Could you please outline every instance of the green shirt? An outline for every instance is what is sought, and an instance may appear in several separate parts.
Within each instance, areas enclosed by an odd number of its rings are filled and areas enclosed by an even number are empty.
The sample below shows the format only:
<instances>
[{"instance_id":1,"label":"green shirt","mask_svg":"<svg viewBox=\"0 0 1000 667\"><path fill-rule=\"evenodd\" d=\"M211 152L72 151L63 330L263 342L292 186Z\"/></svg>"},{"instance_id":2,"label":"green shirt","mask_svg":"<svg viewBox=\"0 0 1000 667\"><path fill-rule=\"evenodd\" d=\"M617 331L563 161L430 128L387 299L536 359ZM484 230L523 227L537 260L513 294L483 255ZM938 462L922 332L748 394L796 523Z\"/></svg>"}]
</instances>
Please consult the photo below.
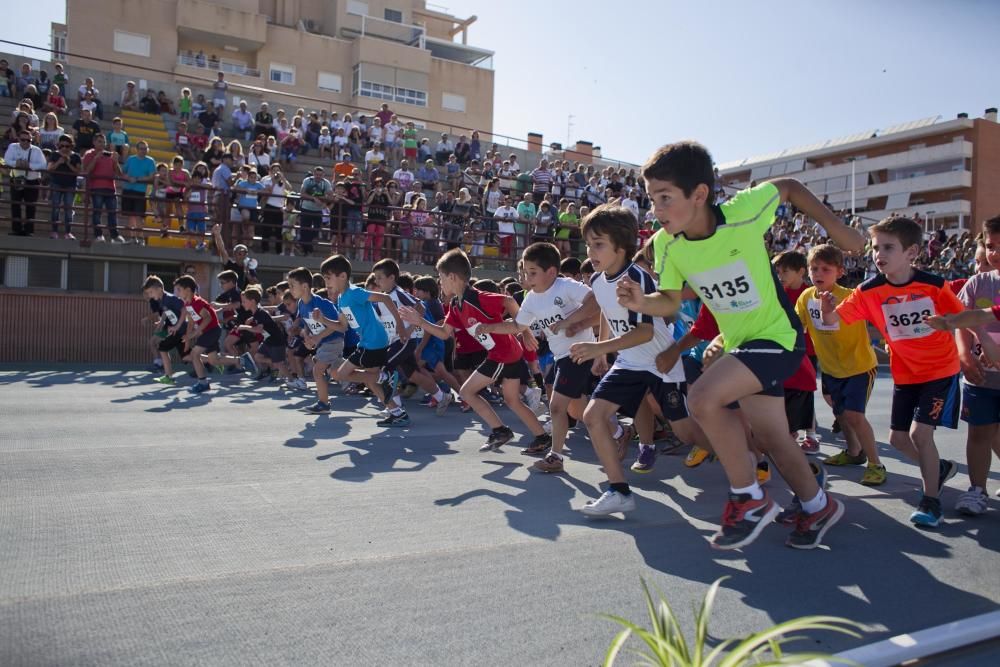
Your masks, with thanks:
<instances>
[{"instance_id":1,"label":"green shirt","mask_svg":"<svg viewBox=\"0 0 1000 667\"><path fill-rule=\"evenodd\" d=\"M655 268L661 290L680 291L685 281L694 289L715 318L724 337L726 352L754 339L771 340L792 351L798 338L797 318L772 268L763 236L773 222L780 197L777 188L768 182L739 193L716 209L717 227L710 237L699 240L689 240L683 235L672 236L662 229L654 237Z\"/></svg>"},{"instance_id":2,"label":"green shirt","mask_svg":"<svg viewBox=\"0 0 1000 667\"><path fill-rule=\"evenodd\" d=\"M417 137L417 131L414 129L406 129L403 131L404 143L404 148L417 148L418 144Z\"/></svg>"}]
</instances>

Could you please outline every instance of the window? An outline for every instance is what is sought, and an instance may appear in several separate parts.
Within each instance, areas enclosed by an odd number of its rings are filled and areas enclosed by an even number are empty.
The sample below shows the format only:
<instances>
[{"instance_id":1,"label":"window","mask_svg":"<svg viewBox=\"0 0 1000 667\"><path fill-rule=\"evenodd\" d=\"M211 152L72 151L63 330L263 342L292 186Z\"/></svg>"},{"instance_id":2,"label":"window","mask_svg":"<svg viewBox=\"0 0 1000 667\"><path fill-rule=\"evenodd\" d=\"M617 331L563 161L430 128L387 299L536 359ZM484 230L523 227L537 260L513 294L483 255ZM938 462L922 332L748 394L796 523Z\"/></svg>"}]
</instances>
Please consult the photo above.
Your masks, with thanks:
<instances>
[{"instance_id":1,"label":"window","mask_svg":"<svg viewBox=\"0 0 1000 667\"><path fill-rule=\"evenodd\" d=\"M269 70L269 81L290 85L295 85L295 67L271 62Z\"/></svg>"},{"instance_id":2,"label":"window","mask_svg":"<svg viewBox=\"0 0 1000 667\"><path fill-rule=\"evenodd\" d=\"M346 9L347 13L362 16L368 16L368 3L358 0L348 0Z\"/></svg>"},{"instance_id":3,"label":"window","mask_svg":"<svg viewBox=\"0 0 1000 667\"><path fill-rule=\"evenodd\" d=\"M62 258L56 257L49 257L33 256L28 258L27 287L48 288L62 288Z\"/></svg>"},{"instance_id":4,"label":"window","mask_svg":"<svg viewBox=\"0 0 1000 667\"><path fill-rule=\"evenodd\" d=\"M150 36L146 35L117 30L114 30L113 50L117 52L147 57L150 55Z\"/></svg>"},{"instance_id":5,"label":"window","mask_svg":"<svg viewBox=\"0 0 1000 667\"><path fill-rule=\"evenodd\" d=\"M106 262L72 258L68 260L67 281L66 288L71 291L104 292L105 266Z\"/></svg>"},{"instance_id":6,"label":"window","mask_svg":"<svg viewBox=\"0 0 1000 667\"><path fill-rule=\"evenodd\" d=\"M342 79L341 75L320 71L318 74L318 81L317 85L320 90L322 90L339 93L342 92Z\"/></svg>"},{"instance_id":7,"label":"window","mask_svg":"<svg viewBox=\"0 0 1000 667\"><path fill-rule=\"evenodd\" d=\"M108 262L108 291L113 293L130 294L134 294L136 290L136 285L141 285L145 277L144 272L144 264L140 263L126 262Z\"/></svg>"},{"instance_id":8,"label":"window","mask_svg":"<svg viewBox=\"0 0 1000 667\"><path fill-rule=\"evenodd\" d=\"M52 40L53 60L66 61L67 37L65 32L57 32L52 34Z\"/></svg>"},{"instance_id":9,"label":"window","mask_svg":"<svg viewBox=\"0 0 1000 667\"><path fill-rule=\"evenodd\" d=\"M396 88L395 101L399 102L423 107L427 107L427 94L423 91L401 88Z\"/></svg>"},{"instance_id":10,"label":"window","mask_svg":"<svg viewBox=\"0 0 1000 667\"><path fill-rule=\"evenodd\" d=\"M360 95L363 96L392 101L394 98L394 87L383 84L366 81L360 81Z\"/></svg>"},{"instance_id":11,"label":"window","mask_svg":"<svg viewBox=\"0 0 1000 667\"><path fill-rule=\"evenodd\" d=\"M388 21L399 23L403 23L403 16L401 11L394 9L386 8L384 11L384 19Z\"/></svg>"},{"instance_id":12,"label":"window","mask_svg":"<svg viewBox=\"0 0 1000 667\"><path fill-rule=\"evenodd\" d=\"M442 94L442 108L449 111L464 112L466 111L466 98L461 95L444 92Z\"/></svg>"}]
</instances>

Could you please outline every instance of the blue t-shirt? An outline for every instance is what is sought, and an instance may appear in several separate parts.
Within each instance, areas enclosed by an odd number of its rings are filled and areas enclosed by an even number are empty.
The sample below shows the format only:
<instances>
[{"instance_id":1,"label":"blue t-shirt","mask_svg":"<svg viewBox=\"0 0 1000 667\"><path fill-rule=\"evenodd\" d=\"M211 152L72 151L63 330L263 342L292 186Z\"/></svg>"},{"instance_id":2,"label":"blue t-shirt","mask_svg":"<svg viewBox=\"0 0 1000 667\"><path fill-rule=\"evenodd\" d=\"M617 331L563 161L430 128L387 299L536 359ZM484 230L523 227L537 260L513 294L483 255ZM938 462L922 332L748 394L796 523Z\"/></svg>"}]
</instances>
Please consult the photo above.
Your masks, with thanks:
<instances>
[{"instance_id":1,"label":"blue t-shirt","mask_svg":"<svg viewBox=\"0 0 1000 667\"><path fill-rule=\"evenodd\" d=\"M380 349L388 346L388 336L369 299L369 292L362 288L351 284L338 299L337 306L345 315L351 328L359 333L359 346L364 349Z\"/></svg>"},{"instance_id":2,"label":"blue t-shirt","mask_svg":"<svg viewBox=\"0 0 1000 667\"><path fill-rule=\"evenodd\" d=\"M444 318L443 311L439 301L435 300L424 300L422 302L425 309L424 315L424 319L429 322L435 324L439 321ZM436 350L442 356L444 352L444 340L428 334L423 337L428 339L424 349ZM440 313L440 317L436 317L436 313Z\"/></svg>"},{"instance_id":3,"label":"blue t-shirt","mask_svg":"<svg viewBox=\"0 0 1000 667\"><path fill-rule=\"evenodd\" d=\"M312 335L316 335L326 328L324 324L312 318L312 311L318 309L329 320L339 320L339 313L337 307L330 301L324 298L313 295L307 304L299 299L297 310L298 316ZM331 342L343 336L343 332L333 331L320 340L319 345Z\"/></svg>"},{"instance_id":4,"label":"blue t-shirt","mask_svg":"<svg viewBox=\"0 0 1000 667\"><path fill-rule=\"evenodd\" d=\"M156 161L151 157L140 158L137 154L126 159L123 169L125 175L139 179L151 177L156 173ZM126 191L146 193L149 183L126 183L123 189Z\"/></svg>"},{"instance_id":5,"label":"blue t-shirt","mask_svg":"<svg viewBox=\"0 0 1000 667\"><path fill-rule=\"evenodd\" d=\"M678 340L690 330L697 318L700 308L702 302L698 299L684 299L681 303L677 318L675 322L675 340ZM691 357L700 363L704 352L707 348L710 341L702 341L697 345L690 349L684 352L684 354ZM681 331L681 336L676 335L677 331Z\"/></svg>"},{"instance_id":6,"label":"blue t-shirt","mask_svg":"<svg viewBox=\"0 0 1000 667\"><path fill-rule=\"evenodd\" d=\"M258 204L258 199L255 195L247 193L241 193L238 200L238 207L249 208L256 208ZM261 191L264 187L259 181L253 182L246 180L241 180L236 183L235 187L242 190Z\"/></svg>"}]
</instances>

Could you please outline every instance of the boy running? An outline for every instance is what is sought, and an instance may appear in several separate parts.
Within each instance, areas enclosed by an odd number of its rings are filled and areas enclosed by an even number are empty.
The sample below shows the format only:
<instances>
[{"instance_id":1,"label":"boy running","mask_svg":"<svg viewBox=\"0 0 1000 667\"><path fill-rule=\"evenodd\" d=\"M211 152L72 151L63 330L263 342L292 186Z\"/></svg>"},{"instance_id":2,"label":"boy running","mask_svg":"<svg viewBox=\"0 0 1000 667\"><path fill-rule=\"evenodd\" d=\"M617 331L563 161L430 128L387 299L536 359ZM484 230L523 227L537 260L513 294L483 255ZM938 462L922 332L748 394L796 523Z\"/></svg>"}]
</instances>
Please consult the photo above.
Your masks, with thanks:
<instances>
[{"instance_id":1,"label":"boy running","mask_svg":"<svg viewBox=\"0 0 1000 667\"><path fill-rule=\"evenodd\" d=\"M330 410L327 371L333 366L340 363L344 345L343 332L328 327L323 318L334 321L339 320L339 313L331 301L314 294L312 289L313 279L311 271L303 266L289 272L288 277L289 290L297 300L296 311L297 319L304 325L302 336L306 348L314 350L313 376L316 386L317 402L303 410L311 414L328 414Z\"/></svg>"},{"instance_id":2,"label":"boy running","mask_svg":"<svg viewBox=\"0 0 1000 667\"><path fill-rule=\"evenodd\" d=\"M155 378L156 383L170 386L175 384L170 356L170 352L176 349L179 355L183 356L186 325L173 329L181 322L185 306L184 302L173 294L165 292L162 280L157 275L149 275L143 285L143 294L149 301L152 312L158 316L159 328L154 339L164 375Z\"/></svg>"},{"instance_id":3,"label":"boy running","mask_svg":"<svg viewBox=\"0 0 1000 667\"><path fill-rule=\"evenodd\" d=\"M190 349L192 362L197 379L196 383L188 389L193 393L202 393L211 389L203 359L203 354L215 364L219 348L220 326L216 312L208 302L197 294L198 286L194 278L185 274L174 281L174 292L184 303L185 309L181 320L169 330L171 334L177 333L187 324L186 349Z\"/></svg>"}]
</instances>

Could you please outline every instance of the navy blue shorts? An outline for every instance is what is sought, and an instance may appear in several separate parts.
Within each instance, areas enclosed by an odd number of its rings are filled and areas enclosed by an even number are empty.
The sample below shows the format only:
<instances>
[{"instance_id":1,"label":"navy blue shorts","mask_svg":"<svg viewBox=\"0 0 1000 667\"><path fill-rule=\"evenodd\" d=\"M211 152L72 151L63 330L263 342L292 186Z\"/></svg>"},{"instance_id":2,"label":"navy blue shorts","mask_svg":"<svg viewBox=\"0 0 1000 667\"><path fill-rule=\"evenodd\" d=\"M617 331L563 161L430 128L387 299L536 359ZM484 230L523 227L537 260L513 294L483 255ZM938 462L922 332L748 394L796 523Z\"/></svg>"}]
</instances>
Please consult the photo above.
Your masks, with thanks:
<instances>
[{"instance_id":1,"label":"navy blue shorts","mask_svg":"<svg viewBox=\"0 0 1000 667\"><path fill-rule=\"evenodd\" d=\"M404 371L405 375L412 375L417 369L415 354L417 343L416 339L409 339L405 341L397 340L388 347L386 360L383 365L387 373L390 373L398 368Z\"/></svg>"},{"instance_id":2,"label":"navy blue shorts","mask_svg":"<svg viewBox=\"0 0 1000 667\"><path fill-rule=\"evenodd\" d=\"M783 383L799 369L805 350L803 335L799 333L794 347L790 351L774 341L757 339L747 341L730 351L731 355L747 367L762 385L761 395L784 397Z\"/></svg>"},{"instance_id":3,"label":"navy blue shorts","mask_svg":"<svg viewBox=\"0 0 1000 667\"><path fill-rule=\"evenodd\" d=\"M549 372L552 376L552 381L547 383L553 385L553 391L572 399L576 399L582 396L590 386L592 362L576 363L567 355L560 359L551 367Z\"/></svg>"},{"instance_id":4,"label":"navy blue shorts","mask_svg":"<svg viewBox=\"0 0 1000 667\"><path fill-rule=\"evenodd\" d=\"M962 420L973 426L982 426L1000 423L1000 389L996 389L971 385L963 382L962 389L962 405L961 416Z\"/></svg>"},{"instance_id":5,"label":"navy blue shorts","mask_svg":"<svg viewBox=\"0 0 1000 667\"><path fill-rule=\"evenodd\" d=\"M659 399L663 382L660 376L650 371L626 369L618 367L613 367L601 379L591 396L592 400L601 399L618 406L618 411L626 416L634 417L641 405L647 392L651 392Z\"/></svg>"},{"instance_id":6,"label":"navy blue shorts","mask_svg":"<svg viewBox=\"0 0 1000 667\"><path fill-rule=\"evenodd\" d=\"M895 385L890 420L890 429L896 431L909 431L912 421L936 427L941 426L953 429L957 428L960 404L959 376L957 375L917 384Z\"/></svg>"},{"instance_id":7,"label":"navy blue shorts","mask_svg":"<svg viewBox=\"0 0 1000 667\"><path fill-rule=\"evenodd\" d=\"M686 399L686 391L687 387L686 383L675 383L661 382L661 386L657 395L657 399L664 417L669 421L674 422L681 421L689 416Z\"/></svg>"},{"instance_id":8,"label":"navy blue shorts","mask_svg":"<svg viewBox=\"0 0 1000 667\"><path fill-rule=\"evenodd\" d=\"M822 394L830 396L833 406L833 413L836 417L847 411L864 413L877 376L877 369L873 368L866 372L844 378L839 378L823 373L822 378Z\"/></svg>"}]
</instances>

